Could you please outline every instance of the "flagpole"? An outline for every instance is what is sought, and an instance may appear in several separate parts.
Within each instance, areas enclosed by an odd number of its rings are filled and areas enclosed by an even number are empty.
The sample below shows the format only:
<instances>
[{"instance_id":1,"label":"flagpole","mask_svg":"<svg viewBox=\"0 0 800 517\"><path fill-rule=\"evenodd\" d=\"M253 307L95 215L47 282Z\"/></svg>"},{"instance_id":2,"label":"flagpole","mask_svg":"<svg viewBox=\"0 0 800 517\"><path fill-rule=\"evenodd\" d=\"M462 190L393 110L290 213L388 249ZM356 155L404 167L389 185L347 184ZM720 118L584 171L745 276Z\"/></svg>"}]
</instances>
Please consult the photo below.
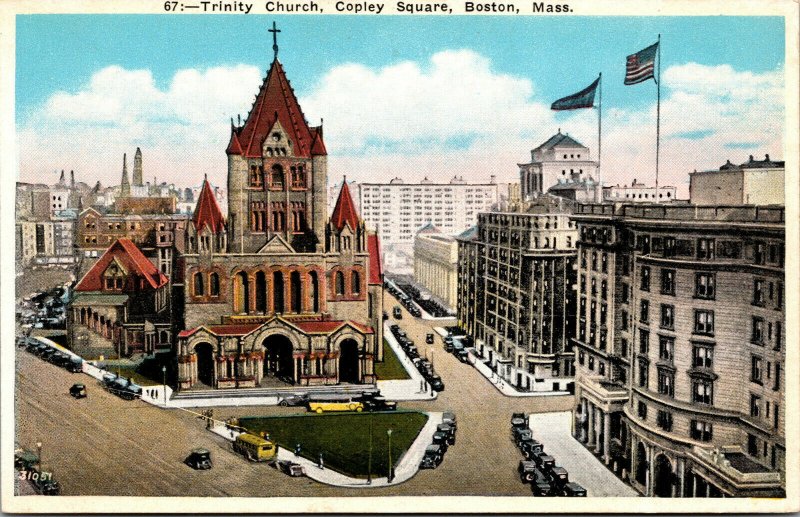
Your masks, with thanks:
<instances>
[{"instance_id":1,"label":"flagpole","mask_svg":"<svg viewBox=\"0 0 800 517\"><path fill-rule=\"evenodd\" d=\"M602 203L603 199L601 166L602 134L602 72L599 73L599 85L598 120L598 146L597 169L597 173L599 194L596 194L596 201Z\"/></svg>"},{"instance_id":2,"label":"flagpole","mask_svg":"<svg viewBox=\"0 0 800 517\"><path fill-rule=\"evenodd\" d=\"M655 188L655 202L659 203L659 165L660 143L660 89L661 79L660 74L661 56L660 33L658 36L657 77L658 75L657 84L657 130L656 153L656 165Z\"/></svg>"}]
</instances>

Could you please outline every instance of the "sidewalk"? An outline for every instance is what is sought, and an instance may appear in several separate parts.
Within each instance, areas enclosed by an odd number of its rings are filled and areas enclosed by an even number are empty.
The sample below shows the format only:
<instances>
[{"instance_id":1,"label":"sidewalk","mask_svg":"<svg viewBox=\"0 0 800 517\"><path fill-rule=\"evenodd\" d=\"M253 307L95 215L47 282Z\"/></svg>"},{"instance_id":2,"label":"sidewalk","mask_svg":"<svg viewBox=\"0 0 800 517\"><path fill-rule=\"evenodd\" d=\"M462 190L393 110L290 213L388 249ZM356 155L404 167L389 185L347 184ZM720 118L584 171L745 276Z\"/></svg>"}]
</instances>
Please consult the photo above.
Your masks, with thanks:
<instances>
[{"instance_id":1,"label":"sidewalk","mask_svg":"<svg viewBox=\"0 0 800 517\"><path fill-rule=\"evenodd\" d=\"M426 448L431 442L437 426L442 420L442 413L427 413L429 419L412 444L395 466L395 477L390 483L386 477L373 478L371 484L367 484L367 479L353 478L328 468L320 468L315 462L301 456L297 456L291 451L281 447L278 452L278 460L291 461L303 466L307 477L321 483L329 485L354 488L371 488L391 486L400 484L412 478L417 473ZM217 425L210 430L230 441L234 441L236 436L240 433L227 429L224 425Z\"/></svg>"},{"instance_id":2,"label":"sidewalk","mask_svg":"<svg viewBox=\"0 0 800 517\"><path fill-rule=\"evenodd\" d=\"M384 337L402 365L411 378L408 380L396 380L378 381L377 385L383 396L390 400L404 401L405 400L434 400L438 394L434 391L420 392L420 386L424 379L405 352L399 344L391 331L389 322L384 322Z\"/></svg>"},{"instance_id":3,"label":"sidewalk","mask_svg":"<svg viewBox=\"0 0 800 517\"><path fill-rule=\"evenodd\" d=\"M476 354L473 348L467 348L469 363L499 391L505 396L522 398L529 397L555 396L572 395L566 391L553 391L527 392L519 391L492 371ZM435 331L443 337L447 336L447 330L441 327L436 327ZM460 340L460 336L453 336L453 340Z\"/></svg>"}]
</instances>

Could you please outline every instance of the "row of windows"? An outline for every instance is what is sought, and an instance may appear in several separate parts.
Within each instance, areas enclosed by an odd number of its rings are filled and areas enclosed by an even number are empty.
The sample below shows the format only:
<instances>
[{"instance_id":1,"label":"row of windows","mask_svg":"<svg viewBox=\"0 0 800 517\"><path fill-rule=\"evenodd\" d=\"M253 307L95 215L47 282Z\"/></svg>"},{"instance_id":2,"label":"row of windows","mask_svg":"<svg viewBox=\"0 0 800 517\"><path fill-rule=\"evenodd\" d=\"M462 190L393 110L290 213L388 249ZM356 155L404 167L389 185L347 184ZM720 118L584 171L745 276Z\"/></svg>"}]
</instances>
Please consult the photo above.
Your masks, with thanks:
<instances>
[{"instance_id":1,"label":"row of windows","mask_svg":"<svg viewBox=\"0 0 800 517\"><path fill-rule=\"evenodd\" d=\"M697 441L710 442L713 437L713 427L711 423L694 419L690 421L689 432L690 438ZM672 430L673 422L673 414L665 410L658 410L656 417L656 425L663 430L668 432ZM645 402L639 401L637 407L637 414L639 418L646 421L648 413L648 407Z\"/></svg>"}]
</instances>

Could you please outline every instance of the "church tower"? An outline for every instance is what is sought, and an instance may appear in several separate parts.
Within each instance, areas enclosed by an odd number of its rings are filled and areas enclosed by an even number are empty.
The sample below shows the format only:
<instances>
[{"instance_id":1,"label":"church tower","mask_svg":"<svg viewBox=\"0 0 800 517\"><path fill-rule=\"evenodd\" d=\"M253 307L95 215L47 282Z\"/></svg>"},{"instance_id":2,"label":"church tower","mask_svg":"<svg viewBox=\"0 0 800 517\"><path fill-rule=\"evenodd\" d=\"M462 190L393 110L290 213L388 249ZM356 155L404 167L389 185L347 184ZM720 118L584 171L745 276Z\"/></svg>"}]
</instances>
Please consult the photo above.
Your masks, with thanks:
<instances>
[{"instance_id":1,"label":"church tower","mask_svg":"<svg viewBox=\"0 0 800 517\"><path fill-rule=\"evenodd\" d=\"M137 186L142 186L143 184L142 156L141 148L137 147L134 158L133 173L133 184Z\"/></svg>"},{"instance_id":2,"label":"church tower","mask_svg":"<svg viewBox=\"0 0 800 517\"><path fill-rule=\"evenodd\" d=\"M120 197L129 197L131 193L129 180L128 175L126 153L123 156L123 169L122 173L121 186Z\"/></svg>"},{"instance_id":3,"label":"church tower","mask_svg":"<svg viewBox=\"0 0 800 517\"><path fill-rule=\"evenodd\" d=\"M242 125L232 125L230 141L226 151L228 158L228 202L229 249L231 253L255 253L275 236L279 236L297 252L324 252L327 214L326 198L327 154L321 126L313 127L309 126L280 62L276 54L246 119Z\"/></svg>"}]
</instances>

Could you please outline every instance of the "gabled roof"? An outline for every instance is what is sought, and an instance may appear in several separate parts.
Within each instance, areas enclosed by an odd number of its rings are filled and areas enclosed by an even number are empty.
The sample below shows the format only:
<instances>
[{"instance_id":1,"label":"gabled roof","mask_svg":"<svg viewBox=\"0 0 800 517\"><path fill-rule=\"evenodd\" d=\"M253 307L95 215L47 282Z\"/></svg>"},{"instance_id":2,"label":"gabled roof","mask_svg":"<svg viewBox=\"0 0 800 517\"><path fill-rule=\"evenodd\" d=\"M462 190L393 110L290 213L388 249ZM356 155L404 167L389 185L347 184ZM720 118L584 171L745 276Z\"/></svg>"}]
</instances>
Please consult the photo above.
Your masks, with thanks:
<instances>
[{"instance_id":1,"label":"gabled roof","mask_svg":"<svg viewBox=\"0 0 800 517\"><path fill-rule=\"evenodd\" d=\"M559 128L559 132L551 137L545 142L535 149L536 151L553 149L557 147L578 148L585 148L585 146L566 134L562 134Z\"/></svg>"},{"instance_id":2,"label":"gabled roof","mask_svg":"<svg viewBox=\"0 0 800 517\"><path fill-rule=\"evenodd\" d=\"M193 216L193 222L196 230L200 232L204 227L208 226L214 234L225 230L225 224L223 215L215 197L211 186L207 179L203 183L195 208Z\"/></svg>"},{"instance_id":3,"label":"gabled roof","mask_svg":"<svg viewBox=\"0 0 800 517\"><path fill-rule=\"evenodd\" d=\"M478 234L478 226L476 225L469 228L456 236L456 239L464 241L467 241L476 239Z\"/></svg>"},{"instance_id":4,"label":"gabled roof","mask_svg":"<svg viewBox=\"0 0 800 517\"><path fill-rule=\"evenodd\" d=\"M274 234L258 251L257 254L276 253L296 253L292 247L283 237L278 234Z\"/></svg>"},{"instance_id":5,"label":"gabled roof","mask_svg":"<svg viewBox=\"0 0 800 517\"><path fill-rule=\"evenodd\" d=\"M433 223L429 221L424 225L417 231L418 234L423 233L423 234L430 233L440 233L440 231Z\"/></svg>"},{"instance_id":6,"label":"gabled roof","mask_svg":"<svg viewBox=\"0 0 800 517\"><path fill-rule=\"evenodd\" d=\"M121 264L129 275L134 274L145 279L150 287L154 289L161 287L168 282L168 278L156 268L154 264L148 260L131 240L122 238L114 242L104 253L80 281L75 288L76 291L101 291L103 287L103 274L111 263L116 260Z\"/></svg>"},{"instance_id":7,"label":"gabled roof","mask_svg":"<svg viewBox=\"0 0 800 517\"><path fill-rule=\"evenodd\" d=\"M367 237L367 248L369 255L370 262L369 267L369 284L383 284L382 253L379 237L377 234L369 234Z\"/></svg>"},{"instance_id":8,"label":"gabled roof","mask_svg":"<svg viewBox=\"0 0 800 517\"><path fill-rule=\"evenodd\" d=\"M348 185L345 178L343 182L338 198L331 217L331 221L338 230L344 229L345 224L349 224L351 229L354 230L358 227L359 221L359 216L351 196Z\"/></svg>"},{"instance_id":9,"label":"gabled roof","mask_svg":"<svg viewBox=\"0 0 800 517\"><path fill-rule=\"evenodd\" d=\"M237 154L249 158L262 157L262 144L277 121L278 121L291 141L294 155L298 157L307 158L313 155L327 155L322 138L322 131L318 128L310 128L305 119L300 106L280 62L276 58L262 84L249 114L243 126L239 128L232 128L232 136L226 152L230 154Z\"/></svg>"}]
</instances>

